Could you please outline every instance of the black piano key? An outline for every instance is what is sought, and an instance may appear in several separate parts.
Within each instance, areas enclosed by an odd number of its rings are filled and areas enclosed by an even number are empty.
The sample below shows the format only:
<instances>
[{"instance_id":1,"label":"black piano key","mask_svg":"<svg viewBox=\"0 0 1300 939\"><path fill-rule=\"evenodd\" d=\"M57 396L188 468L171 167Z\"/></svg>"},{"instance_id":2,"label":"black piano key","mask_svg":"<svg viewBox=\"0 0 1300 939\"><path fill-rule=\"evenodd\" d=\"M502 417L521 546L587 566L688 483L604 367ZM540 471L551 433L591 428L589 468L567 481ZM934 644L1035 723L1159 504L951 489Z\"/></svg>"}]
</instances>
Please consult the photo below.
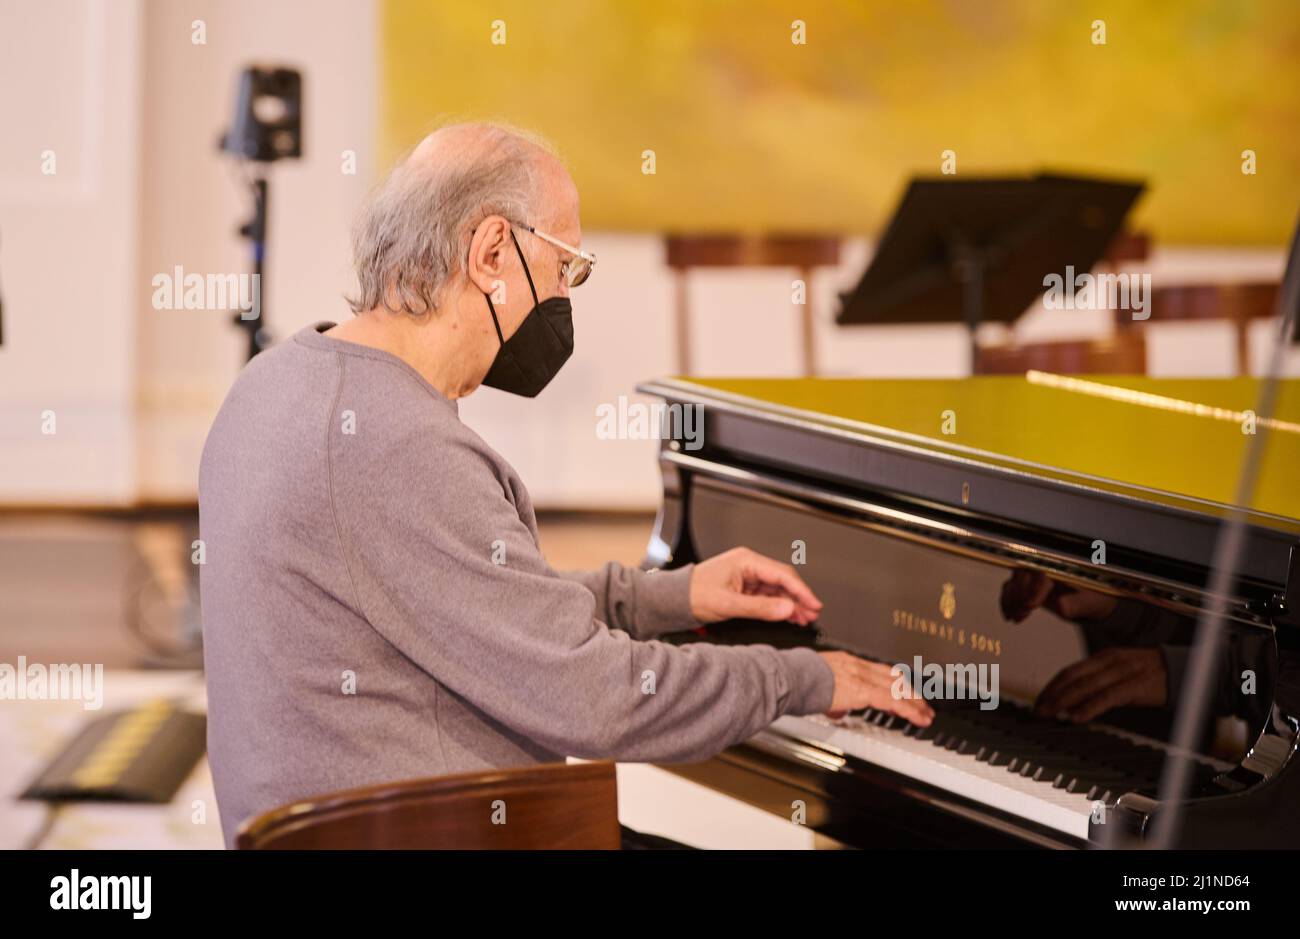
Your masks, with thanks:
<instances>
[{"instance_id":1,"label":"black piano key","mask_svg":"<svg viewBox=\"0 0 1300 939\"><path fill-rule=\"evenodd\" d=\"M1052 781L1053 788L1064 789L1067 791L1073 791L1070 787L1079 783L1079 778L1077 774L1069 772L1059 772Z\"/></svg>"},{"instance_id":2,"label":"black piano key","mask_svg":"<svg viewBox=\"0 0 1300 939\"><path fill-rule=\"evenodd\" d=\"M1047 768L1050 772L1050 781L1055 788L1065 789L1069 791L1078 791L1070 787L1083 784L1096 770L1095 765L1083 760L1067 756L1062 758L1053 760Z\"/></svg>"},{"instance_id":3,"label":"black piano key","mask_svg":"<svg viewBox=\"0 0 1300 939\"><path fill-rule=\"evenodd\" d=\"M1070 778L1084 778L1096 773L1096 768L1094 764L1065 753L1053 753L1042 760L1038 778L1054 784L1061 780L1059 788L1063 788Z\"/></svg>"},{"instance_id":4,"label":"black piano key","mask_svg":"<svg viewBox=\"0 0 1300 939\"><path fill-rule=\"evenodd\" d=\"M968 739L991 745L1011 747L1023 745L1024 741L1007 734L994 730L989 730L977 724L945 717L945 725L955 732Z\"/></svg>"},{"instance_id":5,"label":"black piano key","mask_svg":"<svg viewBox=\"0 0 1300 939\"><path fill-rule=\"evenodd\" d=\"M1013 756L1004 768L1010 773L1016 775L1023 775L1025 768L1027 764L1024 758L1020 756Z\"/></svg>"}]
</instances>

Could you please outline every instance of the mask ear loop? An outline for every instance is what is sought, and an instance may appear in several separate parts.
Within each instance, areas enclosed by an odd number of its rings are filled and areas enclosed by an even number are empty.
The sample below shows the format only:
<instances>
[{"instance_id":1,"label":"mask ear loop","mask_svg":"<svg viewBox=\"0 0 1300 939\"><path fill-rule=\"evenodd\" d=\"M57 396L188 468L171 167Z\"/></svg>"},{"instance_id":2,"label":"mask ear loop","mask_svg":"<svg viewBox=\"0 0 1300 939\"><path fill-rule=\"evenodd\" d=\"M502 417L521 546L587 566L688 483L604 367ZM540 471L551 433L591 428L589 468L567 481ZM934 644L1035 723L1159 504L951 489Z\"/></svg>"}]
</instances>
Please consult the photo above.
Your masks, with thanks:
<instances>
[{"instance_id":1,"label":"mask ear loop","mask_svg":"<svg viewBox=\"0 0 1300 939\"><path fill-rule=\"evenodd\" d=\"M496 313L489 294L485 292L484 297L489 307L493 323L499 339L500 345L504 346L505 341L502 333Z\"/></svg>"},{"instance_id":2,"label":"mask ear loop","mask_svg":"<svg viewBox=\"0 0 1300 939\"><path fill-rule=\"evenodd\" d=\"M529 268L520 247L512 227L510 230L511 237L524 269L526 276L534 302L535 307L540 304Z\"/></svg>"},{"instance_id":3,"label":"mask ear loop","mask_svg":"<svg viewBox=\"0 0 1300 939\"><path fill-rule=\"evenodd\" d=\"M535 306L539 303L529 268L514 233L512 227L509 232L526 275ZM495 329L497 333L500 345L504 346L505 341L494 306L489 293L484 293L485 299L489 307Z\"/></svg>"}]
</instances>

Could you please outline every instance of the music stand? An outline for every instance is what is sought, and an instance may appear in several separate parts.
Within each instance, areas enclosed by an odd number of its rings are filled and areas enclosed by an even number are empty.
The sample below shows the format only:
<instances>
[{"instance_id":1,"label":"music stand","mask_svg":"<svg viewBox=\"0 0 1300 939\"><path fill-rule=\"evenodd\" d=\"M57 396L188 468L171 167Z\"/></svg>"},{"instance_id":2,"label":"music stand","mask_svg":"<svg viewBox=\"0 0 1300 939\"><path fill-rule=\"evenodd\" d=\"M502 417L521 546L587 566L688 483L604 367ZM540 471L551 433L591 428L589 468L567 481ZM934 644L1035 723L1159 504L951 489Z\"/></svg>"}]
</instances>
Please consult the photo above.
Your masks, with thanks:
<instances>
[{"instance_id":1,"label":"music stand","mask_svg":"<svg viewBox=\"0 0 1300 939\"><path fill-rule=\"evenodd\" d=\"M1080 274L1091 270L1114 238L1145 184L1048 174L1024 178L912 179L883 236L870 265L854 290L841 296L842 306L836 320L839 325L897 323L965 322L970 333L972 372L977 368L976 326L987 319L1011 323L1044 291L1044 279L1053 272L1065 278L1067 265Z\"/></svg>"}]
</instances>

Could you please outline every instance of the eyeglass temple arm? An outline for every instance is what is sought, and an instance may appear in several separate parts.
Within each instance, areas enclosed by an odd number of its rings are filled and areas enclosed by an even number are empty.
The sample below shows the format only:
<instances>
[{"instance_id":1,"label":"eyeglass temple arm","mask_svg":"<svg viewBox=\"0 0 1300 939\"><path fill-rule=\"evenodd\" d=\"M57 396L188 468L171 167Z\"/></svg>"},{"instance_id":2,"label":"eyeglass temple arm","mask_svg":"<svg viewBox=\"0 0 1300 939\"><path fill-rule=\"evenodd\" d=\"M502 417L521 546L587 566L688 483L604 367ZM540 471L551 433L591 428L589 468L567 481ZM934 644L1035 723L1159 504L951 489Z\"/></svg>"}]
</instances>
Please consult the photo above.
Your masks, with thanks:
<instances>
[{"instance_id":1,"label":"eyeglass temple arm","mask_svg":"<svg viewBox=\"0 0 1300 939\"><path fill-rule=\"evenodd\" d=\"M585 259L593 263L595 262L595 256L560 240L531 226L523 225L524 229L538 237L577 256Z\"/></svg>"}]
</instances>

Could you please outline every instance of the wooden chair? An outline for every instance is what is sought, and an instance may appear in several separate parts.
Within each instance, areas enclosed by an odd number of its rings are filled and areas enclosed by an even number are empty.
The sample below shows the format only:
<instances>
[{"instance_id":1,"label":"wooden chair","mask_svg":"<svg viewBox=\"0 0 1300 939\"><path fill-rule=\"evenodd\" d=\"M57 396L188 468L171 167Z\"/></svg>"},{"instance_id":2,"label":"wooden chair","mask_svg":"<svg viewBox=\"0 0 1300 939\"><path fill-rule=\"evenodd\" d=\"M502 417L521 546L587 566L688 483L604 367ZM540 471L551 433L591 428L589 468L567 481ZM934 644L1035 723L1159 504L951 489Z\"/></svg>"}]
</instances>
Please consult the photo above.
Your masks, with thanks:
<instances>
[{"instance_id":1,"label":"wooden chair","mask_svg":"<svg viewBox=\"0 0 1300 939\"><path fill-rule=\"evenodd\" d=\"M686 275L691 267L734 267L757 266L796 268L805 285L804 303L801 308L802 370L806 376L816 375L812 289L812 270L818 266L834 266L840 262L840 241L835 236L768 235L669 235L666 239L667 265L676 272L676 368L679 375L691 375L690 322Z\"/></svg>"},{"instance_id":2,"label":"wooden chair","mask_svg":"<svg viewBox=\"0 0 1300 939\"><path fill-rule=\"evenodd\" d=\"M620 845L615 768L611 761L570 764L554 764L436 777L341 791L282 806L247 820L236 836L237 849L618 849Z\"/></svg>"},{"instance_id":3,"label":"wooden chair","mask_svg":"<svg viewBox=\"0 0 1300 939\"><path fill-rule=\"evenodd\" d=\"M1275 311L1280 284L1265 282L1189 284L1153 288L1149 321L1134 321L1128 312L1117 312L1115 323L1118 330L1135 330L1145 322L1189 321L1202 319L1227 320L1234 324L1237 336L1237 354L1239 374L1248 374L1248 332L1252 320L1271 318Z\"/></svg>"},{"instance_id":4,"label":"wooden chair","mask_svg":"<svg viewBox=\"0 0 1300 939\"><path fill-rule=\"evenodd\" d=\"M1142 331L1128 331L1107 339L1083 341L1062 341L1000 346L981 347L979 351L979 374L1022 374L1030 369L1061 374L1144 374L1146 370L1145 342Z\"/></svg>"}]
</instances>

